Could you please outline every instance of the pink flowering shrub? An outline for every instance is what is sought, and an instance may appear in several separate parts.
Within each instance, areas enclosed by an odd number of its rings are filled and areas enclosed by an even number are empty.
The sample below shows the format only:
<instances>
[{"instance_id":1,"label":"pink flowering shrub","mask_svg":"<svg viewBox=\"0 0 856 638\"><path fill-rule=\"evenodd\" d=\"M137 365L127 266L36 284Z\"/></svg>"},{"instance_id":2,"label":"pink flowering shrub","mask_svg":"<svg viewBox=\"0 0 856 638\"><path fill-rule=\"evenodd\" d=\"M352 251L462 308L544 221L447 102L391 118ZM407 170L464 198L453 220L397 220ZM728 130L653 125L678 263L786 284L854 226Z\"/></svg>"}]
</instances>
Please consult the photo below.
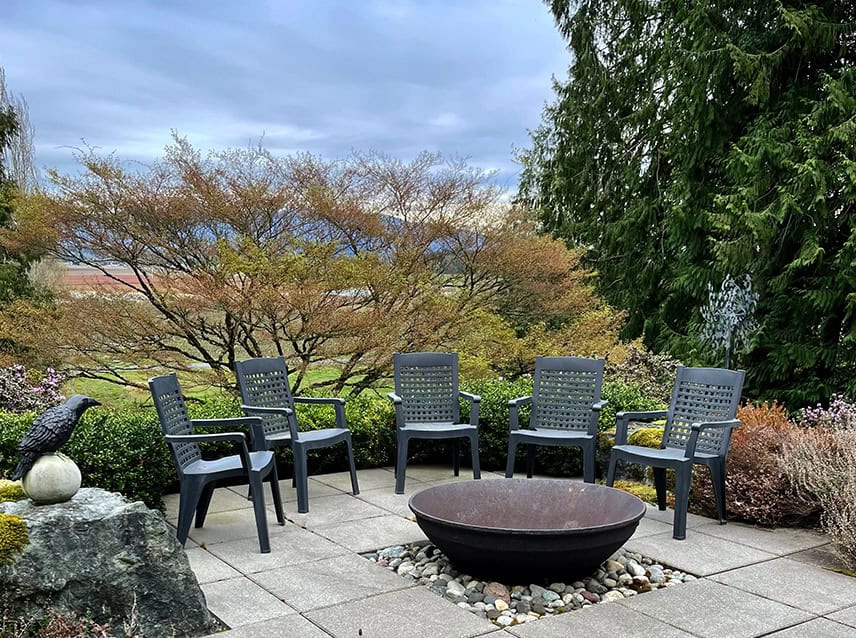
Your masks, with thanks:
<instances>
[{"instance_id":1,"label":"pink flowering shrub","mask_svg":"<svg viewBox=\"0 0 856 638\"><path fill-rule=\"evenodd\" d=\"M37 378L22 365L13 365L5 368L0 368L0 410L15 413L19 413L44 410L63 402L65 398L61 391L60 386L64 379L59 373L49 367L41 377Z\"/></svg>"},{"instance_id":2,"label":"pink flowering shrub","mask_svg":"<svg viewBox=\"0 0 856 638\"><path fill-rule=\"evenodd\" d=\"M842 395L833 394L829 406L825 409L820 403L815 407L808 407L801 410L799 414L800 426L811 428L819 428L832 431L841 430L856 431L856 404L849 402Z\"/></svg>"}]
</instances>

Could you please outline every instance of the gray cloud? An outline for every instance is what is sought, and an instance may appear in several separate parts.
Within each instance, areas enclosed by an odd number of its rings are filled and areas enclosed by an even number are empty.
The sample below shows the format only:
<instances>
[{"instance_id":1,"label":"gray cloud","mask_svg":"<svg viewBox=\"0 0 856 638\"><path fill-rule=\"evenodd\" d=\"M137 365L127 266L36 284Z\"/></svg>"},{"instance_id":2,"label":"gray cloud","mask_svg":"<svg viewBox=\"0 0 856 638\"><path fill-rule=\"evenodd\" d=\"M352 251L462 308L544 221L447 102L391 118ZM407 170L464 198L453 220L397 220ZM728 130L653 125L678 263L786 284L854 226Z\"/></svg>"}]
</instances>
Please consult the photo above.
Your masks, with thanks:
<instances>
[{"instance_id":1,"label":"gray cloud","mask_svg":"<svg viewBox=\"0 0 856 638\"><path fill-rule=\"evenodd\" d=\"M173 128L201 148L244 146L264 135L265 145L279 153L305 150L335 158L356 150L378 149L406 159L424 149L468 157L474 165L500 170L498 182L514 187L517 172L510 149L528 144L527 129L538 125L543 104L552 98L550 75L564 77L569 56L544 4L535 0L258 0L243 2L189 0L136 2L117 0L5 0L0 28L0 66L5 67L9 87L27 99L36 133L37 163L64 171L75 170L70 147L86 143L130 160L148 161L160 156Z\"/></svg>"}]
</instances>

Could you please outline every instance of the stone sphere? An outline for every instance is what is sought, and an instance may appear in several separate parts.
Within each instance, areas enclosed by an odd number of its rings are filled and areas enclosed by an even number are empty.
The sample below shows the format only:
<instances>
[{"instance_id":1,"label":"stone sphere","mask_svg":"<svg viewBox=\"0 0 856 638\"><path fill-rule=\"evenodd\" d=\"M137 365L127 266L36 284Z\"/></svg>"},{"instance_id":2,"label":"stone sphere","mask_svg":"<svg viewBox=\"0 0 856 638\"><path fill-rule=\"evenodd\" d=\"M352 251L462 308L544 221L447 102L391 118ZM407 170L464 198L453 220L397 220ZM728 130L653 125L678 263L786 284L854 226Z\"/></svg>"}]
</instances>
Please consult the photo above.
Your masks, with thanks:
<instances>
[{"instance_id":1,"label":"stone sphere","mask_svg":"<svg viewBox=\"0 0 856 638\"><path fill-rule=\"evenodd\" d=\"M80 489L82 477L79 468L71 459L60 453L53 453L41 456L23 478L23 488L28 497L35 503L40 505L60 503L70 500Z\"/></svg>"}]
</instances>

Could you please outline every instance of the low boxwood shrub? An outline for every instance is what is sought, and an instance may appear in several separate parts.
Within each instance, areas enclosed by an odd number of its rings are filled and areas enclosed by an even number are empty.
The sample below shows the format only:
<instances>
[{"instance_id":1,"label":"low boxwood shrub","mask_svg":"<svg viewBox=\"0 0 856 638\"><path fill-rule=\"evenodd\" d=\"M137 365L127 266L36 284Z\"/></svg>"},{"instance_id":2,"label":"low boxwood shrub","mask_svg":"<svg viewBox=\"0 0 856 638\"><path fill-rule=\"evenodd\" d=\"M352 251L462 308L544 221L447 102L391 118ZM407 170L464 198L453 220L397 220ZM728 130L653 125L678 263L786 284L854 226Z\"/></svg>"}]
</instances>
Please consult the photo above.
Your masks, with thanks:
<instances>
[{"instance_id":1,"label":"low boxwood shrub","mask_svg":"<svg viewBox=\"0 0 856 638\"><path fill-rule=\"evenodd\" d=\"M162 508L162 495L175 478L173 465L154 410L131 410L115 411L95 408L85 413L63 451L76 462L81 471L84 486L101 488L121 493L131 500L141 500L150 507ZM36 417L34 413L16 415L8 413L0 413L0 474L9 476L19 460L17 445Z\"/></svg>"},{"instance_id":2,"label":"low boxwood shrub","mask_svg":"<svg viewBox=\"0 0 856 638\"><path fill-rule=\"evenodd\" d=\"M111 410L100 408L86 411L63 451L76 462L81 471L84 486L98 487L120 493L132 500L140 500L150 507L163 508L162 494L176 488L176 472L154 408ZM391 404L384 399L366 394L346 401L346 417L352 432L356 462L360 468L391 464L395 447L394 417ZM0 411L0 476L9 476L19 460L17 445L38 414L34 413L14 414ZM222 398L201 403L188 403L188 411L192 419L236 417L242 415L238 401ZM333 427L336 421L332 406L302 406L298 406L298 415L303 429ZM310 457L311 472L328 472L347 469L345 450L340 454L319 450ZM236 452L233 443L203 443L202 449L204 457L215 457ZM286 448L277 451L282 477L291 476L291 452ZM199 432L214 432L218 430L201 428ZM235 428L246 432L248 428Z\"/></svg>"},{"instance_id":3,"label":"low boxwood shrub","mask_svg":"<svg viewBox=\"0 0 856 638\"><path fill-rule=\"evenodd\" d=\"M154 408L140 408L117 410L98 408L86 412L64 450L78 465L83 476L83 484L118 492L133 500L141 500L151 507L162 508L162 494L177 487L175 472ZM517 380L482 380L462 383L462 389L480 395L480 461L484 470L504 471L508 446L509 420L508 400L532 393L532 378L522 378ZM345 400L346 416L352 435L357 466L363 468L393 464L396 444L394 408L385 396L364 393ZM604 384L604 396L611 404L601 415L599 441L599 462L602 466L612 442L607 429L614 426L615 411L623 409L643 410L660 407L659 403L646 397L639 387L619 380ZM0 476L8 476L18 462L17 445L36 415L0 412ZM540 446L537 450L537 472L551 475L568 476L582 473L579 449ZM199 403L188 403L191 418L219 418L241 416L240 404L235 400L225 397ZM297 404L297 415L302 430L336 426L333 406ZM342 471L348 469L344 451L321 449L310 454L309 467L311 473ZM411 455L421 462L450 463L449 442L415 441L411 447ZM281 479L292 476L292 458L289 448L278 448L277 453ZM201 446L207 458L235 452L232 443L210 443ZM469 419L469 402L461 401L462 419ZM524 469L526 451L520 449L518 469ZM521 423L528 422L529 408L523 408L520 415ZM465 445L462 451L464 465L469 459Z\"/></svg>"}]
</instances>

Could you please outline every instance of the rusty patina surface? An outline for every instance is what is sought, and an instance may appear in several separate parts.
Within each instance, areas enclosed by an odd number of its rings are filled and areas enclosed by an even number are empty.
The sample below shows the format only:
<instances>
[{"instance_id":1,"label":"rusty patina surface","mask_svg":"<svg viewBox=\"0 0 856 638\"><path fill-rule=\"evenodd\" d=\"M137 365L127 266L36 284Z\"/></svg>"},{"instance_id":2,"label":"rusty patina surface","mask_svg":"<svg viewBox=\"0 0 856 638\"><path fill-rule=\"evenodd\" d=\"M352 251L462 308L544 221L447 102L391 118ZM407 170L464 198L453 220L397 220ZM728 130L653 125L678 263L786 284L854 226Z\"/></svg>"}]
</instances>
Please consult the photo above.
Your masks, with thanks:
<instances>
[{"instance_id":1,"label":"rusty patina surface","mask_svg":"<svg viewBox=\"0 0 856 638\"><path fill-rule=\"evenodd\" d=\"M459 568L479 578L489 577L574 580L593 573L599 565L630 538L646 510L645 504L634 496L608 487L558 479L506 479L469 481L432 487L415 494L408 502L424 532Z\"/></svg>"}]
</instances>

